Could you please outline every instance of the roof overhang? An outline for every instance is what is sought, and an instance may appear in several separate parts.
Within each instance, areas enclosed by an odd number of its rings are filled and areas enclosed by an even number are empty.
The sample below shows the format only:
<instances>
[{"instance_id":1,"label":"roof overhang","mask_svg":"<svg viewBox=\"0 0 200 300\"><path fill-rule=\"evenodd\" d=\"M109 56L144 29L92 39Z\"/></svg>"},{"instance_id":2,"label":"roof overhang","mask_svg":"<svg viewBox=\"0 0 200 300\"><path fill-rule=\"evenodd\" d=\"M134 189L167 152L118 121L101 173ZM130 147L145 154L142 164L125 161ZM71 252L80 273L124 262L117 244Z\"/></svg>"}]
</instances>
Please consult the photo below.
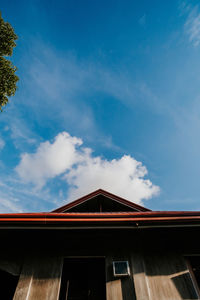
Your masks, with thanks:
<instances>
[{"instance_id":1,"label":"roof overhang","mask_svg":"<svg viewBox=\"0 0 200 300\"><path fill-rule=\"evenodd\" d=\"M0 214L0 229L29 229L33 228L46 229L78 229L107 228L111 228L115 229L120 228L141 228L184 227L200 227L200 212L138 212L128 213L125 212L121 213L40 213Z\"/></svg>"}]
</instances>

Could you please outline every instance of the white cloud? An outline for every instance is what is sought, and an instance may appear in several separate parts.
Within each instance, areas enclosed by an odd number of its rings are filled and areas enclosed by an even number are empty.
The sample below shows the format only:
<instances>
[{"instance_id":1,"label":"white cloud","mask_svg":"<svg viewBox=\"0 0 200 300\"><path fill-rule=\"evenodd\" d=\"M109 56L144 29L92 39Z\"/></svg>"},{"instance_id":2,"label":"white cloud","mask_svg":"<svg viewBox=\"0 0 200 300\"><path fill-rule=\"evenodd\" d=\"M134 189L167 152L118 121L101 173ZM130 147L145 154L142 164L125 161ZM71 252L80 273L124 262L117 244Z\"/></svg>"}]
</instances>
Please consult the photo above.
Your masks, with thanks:
<instances>
[{"instance_id":1,"label":"white cloud","mask_svg":"<svg viewBox=\"0 0 200 300\"><path fill-rule=\"evenodd\" d=\"M100 188L107 190L122 197L124 197L135 202L140 203L142 199L148 199L155 195L159 192L159 188L152 184L150 180L143 178L147 173L147 169L139 162L130 156L125 155L119 159L114 159L110 161L103 159L99 157L93 157L90 155L76 168L71 169L64 177L68 180L66 181L72 185L69 192L69 199L71 200L75 199L81 195L83 195Z\"/></svg>"},{"instance_id":2,"label":"white cloud","mask_svg":"<svg viewBox=\"0 0 200 300\"><path fill-rule=\"evenodd\" d=\"M23 181L33 183L39 188L45 185L48 179L53 178L64 173L63 179L65 179L69 187L69 196L68 200L72 200L80 196L99 188L104 189L138 203L141 203L142 199L148 199L159 192L159 187L152 184L150 180L144 178L147 173L147 169L139 162L130 156L125 155L119 159L107 160L98 156L93 156L91 149L82 146L82 140L76 137L72 137L66 132L58 134L53 143L47 142L41 143L36 152L31 154L26 153L22 155L21 160L16 170Z\"/></svg>"},{"instance_id":3,"label":"white cloud","mask_svg":"<svg viewBox=\"0 0 200 300\"><path fill-rule=\"evenodd\" d=\"M25 153L22 155L20 164L17 166L16 170L20 177L26 182L31 182L41 188L49 178L53 178L71 168L73 164L77 163L80 159L80 158L76 150L76 146L81 145L82 141L75 137L71 137L68 133L64 132L58 135L55 139L54 143L47 142L41 143L36 152L32 154Z\"/></svg>"}]
</instances>

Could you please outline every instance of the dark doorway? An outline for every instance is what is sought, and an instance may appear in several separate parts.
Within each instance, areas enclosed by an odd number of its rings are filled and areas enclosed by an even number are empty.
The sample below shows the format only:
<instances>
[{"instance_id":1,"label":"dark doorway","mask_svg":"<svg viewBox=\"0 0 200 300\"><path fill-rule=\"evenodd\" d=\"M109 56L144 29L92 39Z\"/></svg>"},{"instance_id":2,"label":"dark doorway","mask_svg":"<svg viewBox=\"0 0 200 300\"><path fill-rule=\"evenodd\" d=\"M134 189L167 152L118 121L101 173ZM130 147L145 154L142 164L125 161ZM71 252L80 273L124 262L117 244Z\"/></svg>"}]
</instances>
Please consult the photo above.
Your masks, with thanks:
<instances>
[{"instance_id":1,"label":"dark doorway","mask_svg":"<svg viewBox=\"0 0 200 300\"><path fill-rule=\"evenodd\" d=\"M0 299L7 300L12 300L16 289L19 277L11 274L5 271L1 270L0 271L0 291L1 295Z\"/></svg>"},{"instance_id":2,"label":"dark doorway","mask_svg":"<svg viewBox=\"0 0 200 300\"><path fill-rule=\"evenodd\" d=\"M64 262L63 268L61 285L60 294L59 300L106 300L105 275L105 260L101 258L83 258L79 259L65 259Z\"/></svg>"}]
</instances>

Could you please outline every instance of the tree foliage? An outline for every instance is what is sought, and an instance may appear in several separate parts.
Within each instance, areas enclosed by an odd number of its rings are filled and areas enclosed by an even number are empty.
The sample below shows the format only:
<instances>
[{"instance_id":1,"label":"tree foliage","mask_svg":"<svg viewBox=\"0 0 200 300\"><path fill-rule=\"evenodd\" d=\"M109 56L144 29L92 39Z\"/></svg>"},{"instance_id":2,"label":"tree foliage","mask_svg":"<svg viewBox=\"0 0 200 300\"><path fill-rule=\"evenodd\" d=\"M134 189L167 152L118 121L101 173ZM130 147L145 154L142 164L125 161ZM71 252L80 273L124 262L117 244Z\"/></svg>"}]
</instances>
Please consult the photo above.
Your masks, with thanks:
<instances>
[{"instance_id":1,"label":"tree foliage","mask_svg":"<svg viewBox=\"0 0 200 300\"><path fill-rule=\"evenodd\" d=\"M11 56L13 52L13 49L16 45L15 40L17 40L17 36L14 31L12 27L9 23L4 21L0 12L0 110L6 105L8 101L8 97L13 96L15 93L17 87L16 84L19 79L17 75L15 74L16 70L16 68L9 59L5 58L5 56Z\"/></svg>"}]
</instances>

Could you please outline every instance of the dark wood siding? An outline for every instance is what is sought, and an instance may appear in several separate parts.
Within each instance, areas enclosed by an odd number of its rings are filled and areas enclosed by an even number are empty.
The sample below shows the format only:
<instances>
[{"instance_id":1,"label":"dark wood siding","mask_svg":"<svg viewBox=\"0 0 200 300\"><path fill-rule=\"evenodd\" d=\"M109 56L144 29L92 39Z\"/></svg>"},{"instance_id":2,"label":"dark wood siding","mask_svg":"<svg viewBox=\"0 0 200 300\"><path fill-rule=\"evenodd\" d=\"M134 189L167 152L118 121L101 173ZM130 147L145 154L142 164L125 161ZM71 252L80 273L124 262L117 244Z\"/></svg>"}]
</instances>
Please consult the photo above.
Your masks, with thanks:
<instances>
[{"instance_id":1,"label":"dark wood siding","mask_svg":"<svg viewBox=\"0 0 200 300\"><path fill-rule=\"evenodd\" d=\"M134 289L134 285L132 276L119 277L114 277L113 274L112 262L115 260L127 260L130 262L129 256L127 254L123 254L119 255L120 254L111 255L110 253L110 255L106 257L106 284L107 296L107 300L136 300L135 292Z\"/></svg>"},{"instance_id":2,"label":"dark wood siding","mask_svg":"<svg viewBox=\"0 0 200 300\"><path fill-rule=\"evenodd\" d=\"M31 261L26 261L24 265L16 291L14 296L14 300L57 300L59 296L60 283L62 270L62 257L44 258L37 258Z\"/></svg>"},{"instance_id":3,"label":"dark wood siding","mask_svg":"<svg viewBox=\"0 0 200 300\"><path fill-rule=\"evenodd\" d=\"M122 292L122 288L121 279L115 278L113 278L112 267L113 256L107 256L106 259L106 296L107 300L123 300Z\"/></svg>"},{"instance_id":4,"label":"dark wood siding","mask_svg":"<svg viewBox=\"0 0 200 300\"><path fill-rule=\"evenodd\" d=\"M183 229L167 229L143 230L138 228L137 230L115 230L117 229L109 230L97 229L87 230L38 230L17 232L11 231L9 236L6 232L1 231L2 245L4 249L4 256L1 249L1 258L8 256L13 258L13 244L16 244L15 251L23 260L25 255L29 254L29 260L25 261L15 295L14 300L50 299L54 300L58 299L59 290L62 265L62 257L106 257L106 278L107 300L165 300L198 299L190 274L183 258L182 253L187 255L200 253L200 243L197 237L199 233L199 228ZM112 260L128 260L130 264L132 273L130 277L113 278ZM2 269L7 266L3 259L2 265ZM35 258L33 263L32 257L37 255L41 258ZM51 258L44 258L47 253ZM14 263L11 267L15 269ZM40 246L38 250L38 243Z\"/></svg>"},{"instance_id":5,"label":"dark wood siding","mask_svg":"<svg viewBox=\"0 0 200 300\"><path fill-rule=\"evenodd\" d=\"M142 254L133 255L132 260L133 271L133 275L136 293L138 300L167 300L194 299L198 299L189 271L185 262L183 258L180 254L169 254L165 253L149 254L150 253L141 255Z\"/></svg>"}]
</instances>

